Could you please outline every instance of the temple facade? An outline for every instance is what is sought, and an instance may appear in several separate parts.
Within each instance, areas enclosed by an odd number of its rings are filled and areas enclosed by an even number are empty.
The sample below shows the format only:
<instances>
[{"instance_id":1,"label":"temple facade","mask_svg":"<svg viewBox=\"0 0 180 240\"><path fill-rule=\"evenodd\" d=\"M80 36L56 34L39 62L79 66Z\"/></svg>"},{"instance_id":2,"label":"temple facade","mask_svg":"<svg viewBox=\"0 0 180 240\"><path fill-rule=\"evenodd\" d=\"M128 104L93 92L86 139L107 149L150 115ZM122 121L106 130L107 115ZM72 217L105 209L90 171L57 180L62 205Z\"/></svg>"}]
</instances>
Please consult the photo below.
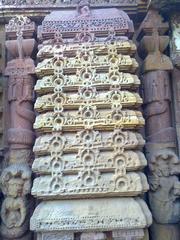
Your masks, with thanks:
<instances>
[{"instance_id":1,"label":"temple facade","mask_svg":"<svg viewBox=\"0 0 180 240\"><path fill-rule=\"evenodd\" d=\"M180 0L25 0L1 0L0 5L0 107L0 220L0 239L5 240L180 240Z\"/></svg>"}]
</instances>

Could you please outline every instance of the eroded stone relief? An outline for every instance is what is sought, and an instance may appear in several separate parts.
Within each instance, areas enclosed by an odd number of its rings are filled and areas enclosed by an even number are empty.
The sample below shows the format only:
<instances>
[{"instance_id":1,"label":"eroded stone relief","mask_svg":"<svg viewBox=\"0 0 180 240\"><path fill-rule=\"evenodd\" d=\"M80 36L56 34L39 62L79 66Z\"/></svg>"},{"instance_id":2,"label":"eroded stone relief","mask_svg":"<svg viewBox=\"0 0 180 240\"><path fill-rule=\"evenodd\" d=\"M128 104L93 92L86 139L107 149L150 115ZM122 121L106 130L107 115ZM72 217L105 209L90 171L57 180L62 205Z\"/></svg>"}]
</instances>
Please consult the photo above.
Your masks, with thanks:
<instances>
[{"instance_id":1,"label":"eroded stone relief","mask_svg":"<svg viewBox=\"0 0 180 240\"><path fill-rule=\"evenodd\" d=\"M144 140L138 131L144 124L144 119L139 109L143 101L138 93L140 81L135 74L138 65L133 56L137 48L129 38L133 31L133 25L127 14L117 9L101 9L90 10L89 1L80 1L76 11L72 10L61 12L53 12L45 18L38 30L38 35L41 42L37 56L39 61L36 70L38 78L35 88L38 96L35 105L35 109L40 114L36 117L34 128L38 134L34 147L35 158L32 169L38 175L34 181L31 193L36 197L43 200L36 209L31 220L31 229L39 233L39 238L53 239L53 232L81 232L88 231L88 234L83 233L80 239L104 239L103 231L110 231L119 229L125 239L144 239L144 229L151 224L151 216L145 202L138 197L149 189L145 175L141 172L147 163L142 150ZM135 229L130 235L129 229ZM68 239L65 233L63 239ZM121 232L122 227L127 231Z\"/></svg>"},{"instance_id":2,"label":"eroded stone relief","mask_svg":"<svg viewBox=\"0 0 180 240\"><path fill-rule=\"evenodd\" d=\"M163 223L165 232L168 228L168 224L175 224L179 223L180 211L179 191L180 187L179 177L180 171L180 162L176 152L176 136L174 127L172 126L171 107L170 80L169 72L168 71L173 69L171 61L168 57L163 54L168 44L169 39L167 36L163 36L168 28L168 24L163 21L156 11L150 11L142 25L142 29L145 33L150 35L143 38L141 47L147 50L147 56L145 60L143 69L144 73L143 79L144 95L144 106L146 121L146 133L147 137L146 154L148 160L149 172L149 181L150 185L149 198L150 205L154 219L154 225L152 229L152 236L154 240L158 240L162 238L162 235ZM176 231L177 226L175 225L169 231ZM165 239L172 239L172 234L165 234L169 237ZM153 50L150 49L150 42L153 43ZM158 59L155 65L151 59ZM161 226L158 228L158 223ZM175 237L174 239L179 239Z\"/></svg>"},{"instance_id":3,"label":"eroded stone relief","mask_svg":"<svg viewBox=\"0 0 180 240\"><path fill-rule=\"evenodd\" d=\"M6 27L6 32L8 40L6 44L7 49L11 55L12 60L8 61L5 73L8 78L8 97L10 117L9 121L8 138L9 149L8 158L8 165L3 171L1 177L2 190L5 198L2 204L1 213L1 233L4 238L2 239L31 239L31 234L28 233L29 226L30 210L32 207L31 201L29 199L29 195L31 188L31 171L30 166L32 159L31 149L34 141L34 135L32 127L35 117L33 110L33 89L35 68L34 61L30 58L35 45L35 40L30 38L33 34L35 28L29 28L29 26L35 26L25 17L18 17L9 21L9 23Z\"/></svg>"}]
</instances>

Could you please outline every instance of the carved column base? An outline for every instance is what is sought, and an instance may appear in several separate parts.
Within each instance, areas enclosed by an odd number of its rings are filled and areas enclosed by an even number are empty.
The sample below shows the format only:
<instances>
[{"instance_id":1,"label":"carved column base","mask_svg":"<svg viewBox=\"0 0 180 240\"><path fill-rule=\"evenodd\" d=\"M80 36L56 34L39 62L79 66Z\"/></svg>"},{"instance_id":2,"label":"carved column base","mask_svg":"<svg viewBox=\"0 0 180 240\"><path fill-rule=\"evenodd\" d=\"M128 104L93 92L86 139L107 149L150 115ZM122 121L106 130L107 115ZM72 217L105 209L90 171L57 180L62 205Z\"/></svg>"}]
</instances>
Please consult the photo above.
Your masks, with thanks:
<instances>
[{"instance_id":1,"label":"carved column base","mask_svg":"<svg viewBox=\"0 0 180 240\"><path fill-rule=\"evenodd\" d=\"M80 240L106 240L106 235L105 234L101 232L95 233L96 232L93 232L89 233L82 233L81 236Z\"/></svg>"},{"instance_id":2,"label":"carved column base","mask_svg":"<svg viewBox=\"0 0 180 240\"><path fill-rule=\"evenodd\" d=\"M159 240L163 239L170 240L179 240L180 238L180 233L179 228L180 230L180 225L176 224L172 225L168 224L163 224L163 225L155 223L154 221L153 224L150 229L151 238L154 240Z\"/></svg>"},{"instance_id":3,"label":"carved column base","mask_svg":"<svg viewBox=\"0 0 180 240\"><path fill-rule=\"evenodd\" d=\"M137 229L135 230L121 230L113 231L112 234L112 239L115 240L137 240L141 239L145 240L147 239L143 237L145 236L144 233L143 229Z\"/></svg>"}]
</instances>

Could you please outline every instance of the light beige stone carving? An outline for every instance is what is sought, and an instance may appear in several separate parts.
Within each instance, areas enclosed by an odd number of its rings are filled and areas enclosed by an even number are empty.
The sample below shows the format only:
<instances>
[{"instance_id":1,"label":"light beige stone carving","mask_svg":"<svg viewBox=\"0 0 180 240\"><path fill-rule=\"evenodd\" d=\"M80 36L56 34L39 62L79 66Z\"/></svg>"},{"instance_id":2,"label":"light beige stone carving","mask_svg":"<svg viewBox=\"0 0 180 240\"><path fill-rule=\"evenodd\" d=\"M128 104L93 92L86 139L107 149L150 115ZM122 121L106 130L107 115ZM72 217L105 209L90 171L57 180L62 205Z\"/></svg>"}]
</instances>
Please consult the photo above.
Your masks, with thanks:
<instances>
[{"instance_id":1,"label":"light beige stone carving","mask_svg":"<svg viewBox=\"0 0 180 240\"><path fill-rule=\"evenodd\" d=\"M121 13L116 9L112 9L113 17L108 15L110 10L106 8L106 12L101 24L101 18L96 11L90 11L88 1L81 1L77 13L70 11L61 15L57 12L46 17L39 29L39 37L43 40L39 46L38 61L36 72L38 79L35 89L38 95L35 105L35 109L38 113L33 127L38 133L34 148L35 158L32 168L37 175L32 188L32 194L43 201L36 209L31 220L31 229L38 233L40 237L56 239L59 233L62 239L68 239L64 232L81 232L81 239L106 239L103 231L121 230L127 240L130 229L135 229L132 239L137 236L141 239L145 238L143 229L148 227L152 219L145 203L137 197L147 191L149 187L145 175L141 172L147 163L142 150L144 143L142 136L137 132L144 124L144 119L139 109L143 101L138 92L140 81L135 74L138 65L134 57L136 47L127 37L133 28L132 23L126 13ZM109 28L109 24L114 25L113 29Z\"/></svg>"},{"instance_id":2,"label":"light beige stone carving","mask_svg":"<svg viewBox=\"0 0 180 240\"><path fill-rule=\"evenodd\" d=\"M143 126L145 122L141 112L137 111L129 110L122 110L120 109L108 111L96 111L96 107L90 106L88 104L80 107L78 113L74 111L71 111L71 115L67 113L60 113L58 114L54 112L46 112L48 113L38 115L34 124L34 129L40 132L49 132L62 130L65 131L72 131L77 130L88 129L101 130L105 129L108 130L112 130L115 128L120 128L122 127L126 129L139 128Z\"/></svg>"},{"instance_id":3,"label":"light beige stone carving","mask_svg":"<svg viewBox=\"0 0 180 240\"><path fill-rule=\"evenodd\" d=\"M101 132L92 130L83 130L79 132L76 134L70 133L66 133L62 136L61 134L57 135L57 139L58 143L59 151L61 151L61 145L65 153L70 151L77 152L77 149L84 144L92 141L93 140L95 145L98 146L98 144L108 148L108 149L119 148L129 149L140 149L144 146L145 142L141 134L138 133L134 131L125 131L120 129L116 129L112 132L106 131ZM56 135L55 133L53 134L46 134L38 137L36 140L33 150L36 156L47 155L54 151L53 141L56 140Z\"/></svg>"},{"instance_id":4,"label":"light beige stone carving","mask_svg":"<svg viewBox=\"0 0 180 240\"><path fill-rule=\"evenodd\" d=\"M45 231L68 231L70 230L79 232L87 230L89 231L93 230L98 231L104 231L120 229L142 229L150 225L152 220L150 212L147 207L143 200L139 199L127 198L103 198L99 199L94 199L74 200L48 201L43 202L36 208L32 218L31 219L31 229L38 232Z\"/></svg>"},{"instance_id":5,"label":"light beige stone carving","mask_svg":"<svg viewBox=\"0 0 180 240\"><path fill-rule=\"evenodd\" d=\"M44 198L49 199L54 198L58 199L65 198L89 197L100 196L104 195L113 196L135 196L139 194L148 190L148 186L146 178L143 173L132 173L122 174L123 170L119 170L120 173L110 174L104 174L97 170L92 168L82 169L78 174L70 175L58 175L59 171L55 164L59 163L54 163L55 167L53 176L42 176L34 180L32 191L33 195L39 198Z\"/></svg>"},{"instance_id":6,"label":"light beige stone carving","mask_svg":"<svg viewBox=\"0 0 180 240\"><path fill-rule=\"evenodd\" d=\"M86 48L87 46L88 50L93 51L97 55L102 55L115 52L119 54L127 54L131 56L132 55L136 52L136 46L131 40L125 39L122 38L120 41L116 41L112 43L111 42L97 43L92 44L90 43L86 43ZM38 59L41 60L52 57L56 54L59 54L67 56L72 56L77 54L77 51L81 51L82 47L81 43L72 44L68 45L62 45L62 41L58 44L54 45L49 43L47 44L45 40L43 44L43 45L40 49L37 55Z\"/></svg>"},{"instance_id":7,"label":"light beige stone carving","mask_svg":"<svg viewBox=\"0 0 180 240\"><path fill-rule=\"evenodd\" d=\"M66 110L77 109L88 101L95 107L100 110L106 106L107 109L111 107L113 105L121 105L124 107L134 106L137 107L141 105L142 104L142 100L139 95L140 94L134 93L132 93L128 91L121 91L120 89L116 89L106 92L98 92L97 93L96 88L88 87L84 87L81 89L79 89L79 93L75 94L62 93L60 94L52 94L44 95L40 97L38 97L35 104L35 108L38 112L51 111L56 107L57 103L61 101L61 105L65 111ZM88 99L85 97L88 96Z\"/></svg>"},{"instance_id":8,"label":"light beige stone carving","mask_svg":"<svg viewBox=\"0 0 180 240\"><path fill-rule=\"evenodd\" d=\"M31 187L31 171L29 167L25 164L20 164L16 163L16 164L11 165L5 169L4 170L1 176L1 187L4 195L12 197L18 197L27 195L30 191Z\"/></svg>"},{"instance_id":9,"label":"light beige stone carving","mask_svg":"<svg viewBox=\"0 0 180 240\"><path fill-rule=\"evenodd\" d=\"M13 236L20 237L27 231L28 225L29 211L29 207L26 195L29 194L31 187L31 171L26 163L15 163L4 169L4 170L1 176L1 187L3 193L6 197L3 202L1 208L1 217L2 221L1 228L0 227L2 236L5 236L13 240Z\"/></svg>"},{"instance_id":10,"label":"light beige stone carving","mask_svg":"<svg viewBox=\"0 0 180 240\"><path fill-rule=\"evenodd\" d=\"M62 90L66 91L69 89L73 90L78 91L79 87L91 85L91 87L95 87L97 91L98 90L109 90L111 86L112 86L116 85L121 86L122 89L137 89L140 84L140 81L136 75L131 75L133 74L120 72L115 68L116 69L111 69L106 73L98 73L97 71L87 67L86 67L79 70L81 71L76 71L76 75L65 75L59 74L58 76L54 75L46 76L41 79L38 80L35 86L35 91L39 94L53 93L55 88L59 86L63 89Z\"/></svg>"},{"instance_id":11,"label":"light beige stone carving","mask_svg":"<svg viewBox=\"0 0 180 240\"><path fill-rule=\"evenodd\" d=\"M70 57L56 56L56 55L52 58L43 60L42 62L38 63L37 67L36 68L36 74L40 77L51 75L56 71L62 71L62 68L64 74L72 73L76 73L76 71L82 69L83 66L86 66L91 65L91 69L103 70L107 72L111 65L111 64L116 66L115 67L120 71L126 71L134 73L137 70L138 64L135 59L127 55L120 55L116 54L108 56L98 56L100 55L94 56L93 54L84 52L84 53L80 52L78 56L76 58Z\"/></svg>"},{"instance_id":12,"label":"light beige stone carving","mask_svg":"<svg viewBox=\"0 0 180 240\"><path fill-rule=\"evenodd\" d=\"M93 158L94 154L98 154L97 164L98 163L97 169L101 169L102 168L107 170L105 171L114 171L117 167L118 163L120 164L122 168L126 169L128 171L136 170L140 170L144 167L146 166L147 162L143 153L139 151L124 151L124 153L120 153L119 151L115 152L111 151L107 152L98 152L97 149L93 150L84 149L82 148L77 155L72 152L72 153L67 154L60 156L59 155L60 159L57 162L58 169L61 171L69 173L69 172L74 173L76 173L82 169L83 160L85 160L82 158L86 157L88 161L84 164L87 165L91 163L91 155ZM54 163L54 158L53 154L51 154L53 155L36 157L35 159L32 167L34 172L42 174L49 174L52 172L53 168L52 164ZM107 163L103 160L108 158L108 162ZM68 161L71 157L70 163L68 163ZM73 152L76 149L72 149ZM99 157L100 153L102 157Z\"/></svg>"}]
</instances>

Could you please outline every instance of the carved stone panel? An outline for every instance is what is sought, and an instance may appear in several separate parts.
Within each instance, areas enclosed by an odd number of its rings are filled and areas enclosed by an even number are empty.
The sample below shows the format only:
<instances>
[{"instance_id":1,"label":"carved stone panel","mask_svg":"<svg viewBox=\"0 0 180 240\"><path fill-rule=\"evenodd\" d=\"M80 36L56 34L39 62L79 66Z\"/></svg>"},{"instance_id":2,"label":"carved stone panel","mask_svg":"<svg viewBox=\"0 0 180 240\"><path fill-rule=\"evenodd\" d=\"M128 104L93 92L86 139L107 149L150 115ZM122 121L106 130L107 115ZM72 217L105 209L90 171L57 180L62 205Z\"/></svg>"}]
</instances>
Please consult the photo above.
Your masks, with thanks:
<instances>
[{"instance_id":1,"label":"carved stone panel","mask_svg":"<svg viewBox=\"0 0 180 240\"><path fill-rule=\"evenodd\" d=\"M138 92L140 81L135 74L138 64L134 57L136 46L128 38L133 30L133 25L127 14L117 9L90 9L88 1L80 1L76 11L53 12L45 18L38 30L40 41L38 56L38 63L35 71L38 77L35 89L37 96L35 108L38 113L34 124L34 128L38 134L34 147L35 158L32 169L37 174L32 187L32 194L43 201L36 209L31 220L31 229L37 232L64 231L83 232L80 239L105 239L105 235L97 232L125 229L128 233L129 229L138 229L139 233L151 223L151 217L143 200L134 198L146 192L149 188L146 177L142 171L147 163L142 151L144 140L138 131L145 123L142 114L139 110L142 100ZM143 238L145 234L140 234L139 240Z\"/></svg>"}]
</instances>

